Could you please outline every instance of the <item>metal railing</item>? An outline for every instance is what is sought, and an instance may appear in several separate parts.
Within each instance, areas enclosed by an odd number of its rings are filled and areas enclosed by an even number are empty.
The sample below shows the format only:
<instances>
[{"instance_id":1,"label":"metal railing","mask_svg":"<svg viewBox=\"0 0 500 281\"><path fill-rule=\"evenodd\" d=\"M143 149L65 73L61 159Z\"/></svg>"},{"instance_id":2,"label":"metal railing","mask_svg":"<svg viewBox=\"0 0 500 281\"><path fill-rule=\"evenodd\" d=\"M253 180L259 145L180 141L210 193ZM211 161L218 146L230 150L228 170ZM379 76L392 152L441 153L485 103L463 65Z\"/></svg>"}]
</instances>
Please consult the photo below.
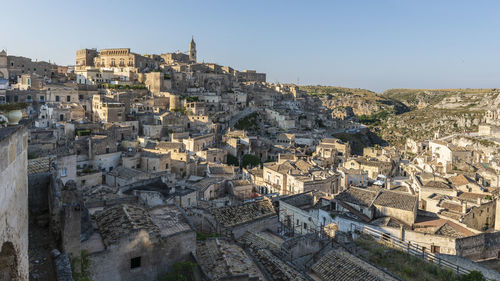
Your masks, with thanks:
<instances>
[{"instance_id":1,"label":"metal railing","mask_svg":"<svg viewBox=\"0 0 500 281\"><path fill-rule=\"evenodd\" d=\"M451 262L441 257L437 254L428 251L428 249L410 241L404 241L385 232L380 231L376 229L366 226L362 227L351 223L351 229L360 233L366 234L374 238L378 242L388 246L394 248L398 249L420 259L434 264L441 268L446 268L451 270L455 273L461 275L465 274L469 274L472 270L467 269L457 264ZM488 280L492 280L490 279L484 277Z\"/></svg>"}]
</instances>

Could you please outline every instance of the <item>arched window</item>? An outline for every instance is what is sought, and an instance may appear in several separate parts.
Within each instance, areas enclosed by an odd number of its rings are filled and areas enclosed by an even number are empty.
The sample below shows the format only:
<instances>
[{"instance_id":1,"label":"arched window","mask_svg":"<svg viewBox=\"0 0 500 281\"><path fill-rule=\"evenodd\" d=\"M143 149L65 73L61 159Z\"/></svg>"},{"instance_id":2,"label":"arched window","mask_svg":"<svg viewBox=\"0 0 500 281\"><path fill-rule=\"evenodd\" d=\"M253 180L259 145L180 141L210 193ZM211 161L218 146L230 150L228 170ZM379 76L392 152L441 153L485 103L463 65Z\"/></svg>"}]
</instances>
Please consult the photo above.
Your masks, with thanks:
<instances>
[{"instance_id":1,"label":"arched window","mask_svg":"<svg viewBox=\"0 0 500 281\"><path fill-rule=\"evenodd\" d=\"M18 269L16 252L14 246L11 242L5 242L2 246L0 252L0 277L3 280L17 280L19 276L18 275Z\"/></svg>"}]
</instances>

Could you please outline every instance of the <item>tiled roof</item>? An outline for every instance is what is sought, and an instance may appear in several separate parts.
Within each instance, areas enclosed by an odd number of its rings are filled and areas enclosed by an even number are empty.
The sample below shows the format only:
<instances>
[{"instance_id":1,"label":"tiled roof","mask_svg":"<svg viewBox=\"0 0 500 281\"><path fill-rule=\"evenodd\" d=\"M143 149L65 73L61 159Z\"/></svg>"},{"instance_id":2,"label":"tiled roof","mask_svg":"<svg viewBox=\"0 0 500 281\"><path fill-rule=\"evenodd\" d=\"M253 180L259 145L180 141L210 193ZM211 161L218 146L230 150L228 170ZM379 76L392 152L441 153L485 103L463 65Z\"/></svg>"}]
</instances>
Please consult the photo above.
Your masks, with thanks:
<instances>
[{"instance_id":1,"label":"tiled roof","mask_svg":"<svg viewBox=\"0 0 500 281\"><path fill-rule=\"evenodd\" d=\"M197 245L196 254L195 254L200 266L207 274L210 280L231 280L228 278L244 275L254 278L256 278L251 280L266 280L253 261L245 252L242 248L223 239L216 238L214 239L209 239Z\"/></svg>"},{"instance_id":2,"label":"tiled roof","mask_svg":"<svg viewBox=\"0 0 500 281\"><path fill-rule=\"evenodd\" d=\"M382 218L378 218L370 222L370 224L381 226L387 226L391 227L398 228L402 226L406 228L410 229L406 224L394 218L390 217L380 217Z\"/></svg>"},{"instance_id":3,"label":"tiled roof","mask_svg":"<svg viewBox=\"0 0 500 281\"><path fill-rule=\"evenodd\" d=\"M149 213L152 219L156 225L160 228L160 232L162 236L167 236L178 233L188 231L192 229L186 218L179 208L175 205L168 205L166 206L162 206L156 207L150 210Z\"/></svg>"},{"instance_id":4,"label":"tiled roof","mask_svg":"<svg viewBox=\"0 0 500 281\"><path fill-rule=\"evenodd\" d=\"M166 142L162 141L157 144L155 148L158 150L167 150L178 149L176 150L181 151L185 150L185 144L183 143L170 142Z\"/></svg>"},{"instance_id":5,"label":"tiled roof","mask_svg":"<svg viewBox=\"0 0 500 281\"><path fill-rule=\"evenodd\" d=\"M354 187L350 187L350 188L342 192L335 196L335 199L341 201L358 205L367 206L367 207L372 205L373 200L376 198L377 192L365 189L362 189Z\"/></svg>"},{"instance_id":6,"label":"tiled roof","mask_svg":"<svg viewBox=\"0 0 500 281\"><path fill-rule=\"evenodd\" d=\"M224 174L229 175L233 175L234 173L235 168L236 167L223 164L209 164L208 168L211 174L218 175Z\"/></svg>"},{"instance_id":7,"label":"tiled roof","mask_svg":"<svg viewBox=\"0 0 500 281\"><path fill-rule=\"evenodd\" d=\"M441 181L429 181L422 186L425 187L432 188L447 189L452 189L452 187L448 184Z\"/></svg>"},{"instance_id":8,"label":"tiled roof","mask_svg":"<svg viewBox=\"0 0 500 281\"><path fill-rule=\"evenodd\" d=\"M302 193L289 196L282 199L280 197L280 201L298 208L301 208L312 207L313 203L313 196L311 192L305 192L307 193Z\"/></svg>"},{"instance_id":9,"label":"tiled roof","mask_svg":"<svg viewBox=\"0 0 500 281\"><path fill-rule=\"evenodd\" d=\"M243 180L234 180L232 181L235 187L236 186L243 186L252 184L247 180L245 179Z\"/></svg>"},{"instance_id":10,"label":"tiled roof","mask_svg":"<svg viewBox=\"0 0 500 281\"><path fill-rule=\"evenodd\" d=\"M439 227L438 229L435 233L435 234L440 235L457 238L461 238L466 237L466 235L460 232L448 223L446 223Z\"/></svg>"},{"instance_id":11,"label":"tiled roof","mask_svg":"<svg viewBox=\"0 0 500 281\"><path fill-rule=\"evenodd\" d=\"M440 203L440 207L441 207L449 211L460 213L462 212L462 206L460 203L456 203L447 201Z\"/></svg>"},{"instance_id":12,"label":"tiled roof","mask_svg":"<svg viewBox=\"0 0 500 281\"><path fill-rule=\"evenodd\" d=\"M478 198L485 199L486 196L490 194L486 193L486 194L479 193L475 193L463 192L465 193L461 193L458 197L460 199L465 200L469 202L477 203L478 199Z\"/></svg>"},{"instance_id":13,"label":"tiled roof","mask_svg":"<svg viewBox=\"0 0 500 281\"><path fill-rule=\"evenodd\" d=\"M262 200L235 206L231 206L216 208L212 209L211 211L217 221L221 224L226 227L232 227L241 224L250 222L258 219L276 215L274 207L270 199L264 197Z\"/></svg>"},{"instance_id":14,"label":"tiled roof","mask_svg":"<svg viewBox=\"0 0 500 281\"><path fill-rule=\"evenodd\" d=\"M224 180L223 178L215 177L213 178L205 178L194 184L193 185L201 190L205 190L205 189L213 184L220 182Z\"/></svg>"},{"instance_id":15,"label":"tiled roof","mask_svg":"<svg viewBox=\"0 0 500 281\"><path fill-rule=\"evenodd\" d=\"M471 231L466 228L446 219L440 218L434 219L427 219L423 221L415 223L415 231L446 236L451 237L458 238L470 236L475 235L475 233Z\"/></svg>"},{"instance_id":16,"label":"tiled roof","mask_svg":"<svg viewBox=\"0 0 500 281\"><path fill-rule=\"evenodd\" d=\"M245 246L243 247L248 247L255 250L260 249L268 249L274 252L279 251L281 246L284 241L282 238L266 231L260 232L252 232L248 231L242 236L237 241Z\"/></svg>"},{"instance_id":17,"label":"tiled roof","mask_svg":"<svg viewBox=\"0 0 500 281\"><path fill-rule=\"evenodd\" d=\"M459 186L468 184L473 183L475 182L473 181L464 175L463 174L459 174L459 175L449 178L449 179L453 185Z\"/></svg>"},{"instance_id":18,"label":"tiled roof","mask_svg":"<svg viewBox=\"0 0 500 281\"><path fill-rule=\"evenodd\" d=\"M407 194L409 193L404 193L387 190L381 190L379 194L372 204L386 207L409 211L413 211L417 208L418 196Z\"/></svg>"},{"instance_id":19,"label":"tiled roof","mask_svg":"<svg viewBox=\"0 0 500 281\"><path fill-rule=\"evenodd\" d=\"M144 230L148 232L151 235L160 234L160 229L153 221L148 212L143 208L136 205L122 204L120 205L116 205L106 209L99 213L95 216L98 227L104 244L108 246L116 242L120 237L133 231Z\"/></svg>"},{"instance_id":20,"label":"tiled roof","mask_svg":"<svg viewBox=\"0 0 500 281\"><path fill-rule=\"evenodd\" d=\"M128 168L123 166L119 166L108 173L109 175L118 177L126 179L131 179L137 176L142 175L143 175L147 174L139 170Z\"/></svg>"},{"instance_id":21,"label":"tiled roof","mask_svg":"<svg viewBox=\"0 0 500 281\"><path fill-rule=\"evenodd\" d=\"M40 173L44 173L49 172L50 168L50 157L39 157L41 158L31 159L33 160L28 160L28 175Z\"/></svg>"},{"instance_id":22,"label":"tiled roof","mask_svg":"<svg viewBox=\"0 0 500 281\"><path fill-rule=\"evenodd\" d=\"M273 280L278 281L286 281L290 280L299 281L308 281L302 274L280 259L274 255L267 249L260 249L254 252L256 258L260 260L258 261L262 264Z\"/></svg>"},{"instance_id":23,"label":"tiled roof","mask_svg":"<svg viewBox=\"0 0 500 281\"><path fill-rule=\"evenodd\" d=\"M284 174L289 173L287 172L294 169L294 168L288 161L281 164L276 164L267 166L267 168L268 168L276 172L278 172Z\"/></svg>"},{"instance_id":24,"label":"tiled roof","mask_svg":"<svg viewBox=\"0 0 500 281\"><path fill-rule=\"evenodd\" d=\"M354 280L373 281L398 280L372 265L349 253L345 249L339 248L331 251L324 255L317 263L312 266L311 271L323 281L350 281Z\"/></svg>"}]
</instances>

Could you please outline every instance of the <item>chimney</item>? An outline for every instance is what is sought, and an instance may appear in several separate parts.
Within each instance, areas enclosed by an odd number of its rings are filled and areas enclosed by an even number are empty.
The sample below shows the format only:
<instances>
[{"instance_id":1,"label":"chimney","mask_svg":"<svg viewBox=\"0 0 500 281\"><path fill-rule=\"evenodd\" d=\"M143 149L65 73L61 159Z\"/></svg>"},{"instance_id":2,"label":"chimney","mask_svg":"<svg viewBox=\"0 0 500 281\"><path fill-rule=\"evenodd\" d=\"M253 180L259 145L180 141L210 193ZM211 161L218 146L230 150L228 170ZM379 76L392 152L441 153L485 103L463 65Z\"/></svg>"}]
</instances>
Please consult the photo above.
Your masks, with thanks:
<instances>
[{"instance_id":1,"label":"chimney","mask_svg":"<svg viewBox=\"0 0 500 281\"><path fill-rule=\"evenodd\" d=\"M460 202L462 203L462 212L464 215L467 211L467 202L465 201Z\"/></svg>"},{"instance_id":2,"label":"chimney","mask_svg":"<svg viewBox=\"0 0 500 281\"><path fill-rule=\"evenodd\" d=\"M482 199L483 198L479 197L477 199L477 204L480 205L481 205L482 201Z\"/></svg>"}]
</instances>

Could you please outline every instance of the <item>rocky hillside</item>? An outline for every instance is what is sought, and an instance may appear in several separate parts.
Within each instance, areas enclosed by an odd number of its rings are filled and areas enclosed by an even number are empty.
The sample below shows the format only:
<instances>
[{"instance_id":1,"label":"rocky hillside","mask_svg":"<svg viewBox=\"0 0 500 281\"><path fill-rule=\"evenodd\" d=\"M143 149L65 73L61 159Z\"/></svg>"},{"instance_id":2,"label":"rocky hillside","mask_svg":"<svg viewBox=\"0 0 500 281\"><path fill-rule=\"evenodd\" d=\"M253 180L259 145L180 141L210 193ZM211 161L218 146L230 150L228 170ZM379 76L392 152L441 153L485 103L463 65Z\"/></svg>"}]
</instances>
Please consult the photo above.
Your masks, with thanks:
<instances>
[{"instance_id":1,"label":"rocky hillside","mask_svg":"<svg viewBox=\"0 0 500 281\"><path fill-rule=\"evenodd\" d=\"M300 90L306 91L310 95L319 97L322 103L322 105L334 111L341 110L348 108L347 112L351 112L355 116L370 115L374 113L378 113L383 112L399 114L408 111L408 107L400 101L390 99L368 90L327 86L300 86Z\"/></svg>"},{"instance_id":2,"label":"rocky hillside","mask_svg":"<svg viewBox=\"0 0 500 281\"><path fill-rule=\"evenodd\" d=\"M420 141L432 138L437 131L443 136L458 132L471 131L476 131L479 124L483 121L485 112L489 109L499 108L500 104L500 89L392 89L380 94L367 90L324 86L301 86L300 89L305 91L309 94L320 98L322 105L332 110L335 115L337 111L339 117L352 117L366 125L382 139L392 145L401 146L410 138Z\"/></svg>"},{"instance_id":3,"label":"rocky hillside","mask_svg":"<svg viewBox=\"0 0 500 281\"><path fill-rule=\"evenodd\" d=\"M496 89L455 89L433 90L392 89L385 92L381 95L385 98L398 101L406 105L411 111L401 114L393 114L388 116L372 128L381 137L393 145L402 146L408 137L416 140L424 140L433 137L438 130L443 136L458 132L471 131L476 131L479 123L483 120L484 114L487 110L498 107L500 103L500 91Z\"/></svg>"},{"instance_id":4,"label":"rocky hillside","mask_svg":"<svg viewBox=\"0 0 500 281\"><path fill-rule=\"evenodd\" d=\"M401 102L413 110L414 109L420 109L428 107L455 109L456 108L465 108L478 109L483 108L486 106L498 106L500 103L499 93L500 95L500 89L440 89L436 90L424 89L389 89L380 95L384 98Z\"/></svg>"}]
</instances>

